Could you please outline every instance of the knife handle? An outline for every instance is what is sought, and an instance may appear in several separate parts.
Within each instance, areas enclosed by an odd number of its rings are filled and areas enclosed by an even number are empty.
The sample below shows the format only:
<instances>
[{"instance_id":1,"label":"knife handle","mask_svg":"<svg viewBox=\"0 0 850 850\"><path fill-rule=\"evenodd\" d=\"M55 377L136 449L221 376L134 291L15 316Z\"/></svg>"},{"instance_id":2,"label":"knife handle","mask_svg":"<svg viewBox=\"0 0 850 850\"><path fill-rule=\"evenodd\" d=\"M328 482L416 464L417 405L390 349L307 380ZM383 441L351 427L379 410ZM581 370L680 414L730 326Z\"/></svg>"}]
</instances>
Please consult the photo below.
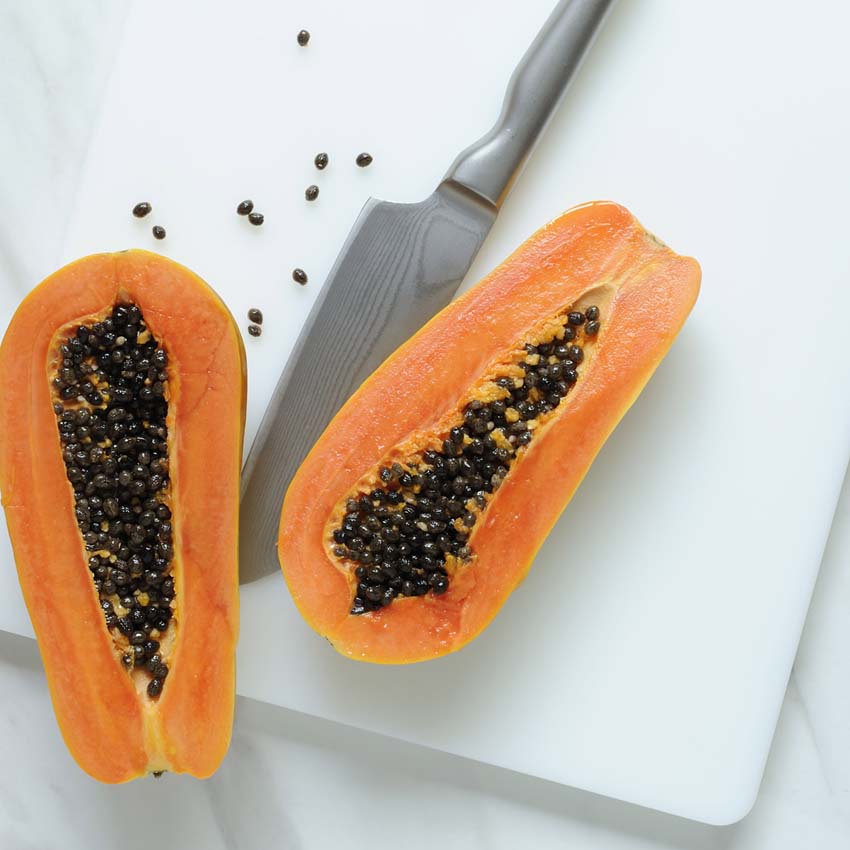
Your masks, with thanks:
<instances>
[{"instance_id":1,"label":"knife handle","mask_svg":"<svg viewBox=\"0 0 850 850\"><path fill-rule=\"evenodd\" d=\"M463 186L499 208L557 107L614 0L561 0L544 25L516 68L508 84L501 114L493 128L483 137L460 154L450 168L445 179Z\"/></svg>"}]
</instances>

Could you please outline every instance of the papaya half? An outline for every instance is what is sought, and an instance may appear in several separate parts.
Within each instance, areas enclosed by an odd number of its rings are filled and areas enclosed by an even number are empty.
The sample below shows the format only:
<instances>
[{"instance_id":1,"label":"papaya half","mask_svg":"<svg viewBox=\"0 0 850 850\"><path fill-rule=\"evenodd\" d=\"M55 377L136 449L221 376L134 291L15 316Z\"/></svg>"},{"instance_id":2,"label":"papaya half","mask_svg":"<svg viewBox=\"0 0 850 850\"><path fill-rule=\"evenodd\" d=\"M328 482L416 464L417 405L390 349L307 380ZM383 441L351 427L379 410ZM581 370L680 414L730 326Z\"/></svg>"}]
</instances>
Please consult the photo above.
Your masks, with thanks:
<instances>
[{"instance_id":1,"label":"papaya half","mask_svg":"<svg viewBox=\"0 0 850 850\"><path fill-rule=\"evenodd\" d=\"M307 622L341 653L359 661L408 664L454 652L477 636L490 622L526 574L537 551L578 486L603 443L640 392L679 332L698 295L701 269L695 260L677 255L639 225L627 209L608 201L576 207L537 232L486 278L439 313L373 373L334 418L296 473L283 502L278 544L280 562L295 603Z\"/></svg>"},{"instance_id":2,"label":"papaya half","mask_svg":"<svg viewBox=\"0 0 850 850\"><path fill-rule=\"evenodd\" d=\"M204 777L214 772L228 748L232 724L238 615L237 528L246 385L244 348L231 314L209 286L187 269L159 255L135 250L85 257L48 276L19 306L0 346L0 489L22 590L38 642L58 723L70 752L82 768L99 781L115 783L166 770Z\"/></svg>"}]
</instances>

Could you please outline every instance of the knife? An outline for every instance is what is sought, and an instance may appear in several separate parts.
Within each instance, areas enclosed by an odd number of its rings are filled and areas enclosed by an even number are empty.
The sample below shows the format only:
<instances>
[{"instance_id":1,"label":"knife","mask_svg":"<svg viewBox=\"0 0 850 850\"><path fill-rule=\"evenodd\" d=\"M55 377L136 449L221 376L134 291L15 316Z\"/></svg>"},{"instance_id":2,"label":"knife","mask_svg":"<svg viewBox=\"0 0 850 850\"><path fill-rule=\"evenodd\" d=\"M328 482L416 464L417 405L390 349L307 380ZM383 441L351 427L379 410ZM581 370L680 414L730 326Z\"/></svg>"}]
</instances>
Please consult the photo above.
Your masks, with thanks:
<instances>
[{"instance_id":1,"label":"knife","mask_svg":"<svg viewBox=\"0 0 850 850\"><path fill-rule=\"evenodd\" d=\"M452 299L489 231L512 184L549 121L614 0L560 0L511 77L500 116L491 131L459 155L433 194L420 203L404 204L369 199L357 219L307 319L266 410L243 472L240 532L240 582L248 583L279 570L276 544L280 512L285 491L305 456L338 410L360 384L391 353Z\"/></svg>"}]
</instances>

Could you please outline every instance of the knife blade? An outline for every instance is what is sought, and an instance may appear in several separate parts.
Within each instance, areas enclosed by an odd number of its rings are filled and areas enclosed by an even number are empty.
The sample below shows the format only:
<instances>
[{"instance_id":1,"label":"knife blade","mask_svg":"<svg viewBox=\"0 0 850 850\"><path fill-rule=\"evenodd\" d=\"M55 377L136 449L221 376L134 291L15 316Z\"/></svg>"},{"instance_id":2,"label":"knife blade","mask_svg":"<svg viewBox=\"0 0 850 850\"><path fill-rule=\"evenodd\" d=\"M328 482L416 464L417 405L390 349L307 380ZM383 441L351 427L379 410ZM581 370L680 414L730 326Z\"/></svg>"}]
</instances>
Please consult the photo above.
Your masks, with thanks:
<instances>
[{"instance_id":1,"label":"knife blade","mask_svg":"<svg viewBox=\"0 0 850 850\"><path fill-rule=\"evenodd\" d=\"M509 81L501 115L489 133L459 155L434 193L418 204L402 204L370 199L361 211L311 311L278 382L255 439L243 473L240 531L240 581L245 584L277 571L276 538L283 496L299 465L332 418L362 381L395 349L452 299L489 231L509 189L553 113L614 0L560 0Z\"/></svg>"}]
</instances>

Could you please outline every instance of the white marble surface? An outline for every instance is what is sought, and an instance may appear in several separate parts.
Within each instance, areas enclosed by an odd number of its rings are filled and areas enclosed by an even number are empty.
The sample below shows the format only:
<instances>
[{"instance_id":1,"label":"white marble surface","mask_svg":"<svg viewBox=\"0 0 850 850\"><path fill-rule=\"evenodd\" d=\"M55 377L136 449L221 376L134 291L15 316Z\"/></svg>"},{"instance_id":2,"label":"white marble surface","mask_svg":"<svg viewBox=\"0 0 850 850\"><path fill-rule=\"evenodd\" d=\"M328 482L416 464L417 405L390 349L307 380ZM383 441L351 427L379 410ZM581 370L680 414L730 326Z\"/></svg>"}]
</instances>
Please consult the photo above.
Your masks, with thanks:
<instances>
[{"instance_id":1,"label":"white marble surface","mask_svg":"<svg viewBox=\"0 0 850 850\"><path fill-rule=\"evenodd\" d=\"M100 786L81 774L65 751L53 719L34 643L22 638L0 634L0 671L4 698L0 708L0 756L5 769L0 777L0 848L142 848L165 842L172 848L328 847L392 847L493 847L718 848L837 848L850 844L850 626L850 487L846 484L759 798L752 813L735 827L707 827L246 700L240 699L233 748L221 771L206 784L171 776L114 789ZM91 0L0 0L0 152L6 165L0 174L0 275L36 281L53 267L86 143L123 16L122 4ZM137 835L124 832L137 819L144 825Z\"/></svg>"}]
</instances>

